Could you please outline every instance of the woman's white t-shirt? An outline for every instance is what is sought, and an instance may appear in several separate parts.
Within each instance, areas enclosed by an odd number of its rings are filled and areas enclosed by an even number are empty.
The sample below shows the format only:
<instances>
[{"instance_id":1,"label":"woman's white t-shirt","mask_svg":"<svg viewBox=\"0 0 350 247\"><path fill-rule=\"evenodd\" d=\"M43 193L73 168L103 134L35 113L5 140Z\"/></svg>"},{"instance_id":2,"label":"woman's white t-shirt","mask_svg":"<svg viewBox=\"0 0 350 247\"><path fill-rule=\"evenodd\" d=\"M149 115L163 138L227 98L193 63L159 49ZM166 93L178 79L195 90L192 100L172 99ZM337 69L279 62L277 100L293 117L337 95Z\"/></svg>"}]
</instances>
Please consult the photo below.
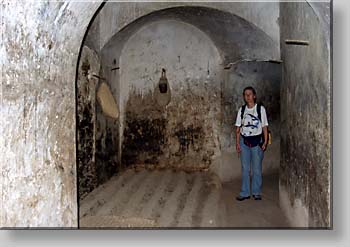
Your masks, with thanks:
<instances>
[{"instance_id":1,"label":"woman's white t-shirt","mask_svg":"<svg viewBox=\"0 0 350 247\"><path fill-rule=\"evenodd\" d=\"M268 126L268 123L266 113L264 106L261 106L261 121L259 120L258 115L257 108L257 104L255 104L253 108L248 108L248 106L245 107L245 109L243 117L243 125L241 122L241 113L242 107L239 109L235 124L237 127L241 127L241 134L244 136L251 136L258 135L262 133L262 127Z\"/></svg>"}]
</instances>

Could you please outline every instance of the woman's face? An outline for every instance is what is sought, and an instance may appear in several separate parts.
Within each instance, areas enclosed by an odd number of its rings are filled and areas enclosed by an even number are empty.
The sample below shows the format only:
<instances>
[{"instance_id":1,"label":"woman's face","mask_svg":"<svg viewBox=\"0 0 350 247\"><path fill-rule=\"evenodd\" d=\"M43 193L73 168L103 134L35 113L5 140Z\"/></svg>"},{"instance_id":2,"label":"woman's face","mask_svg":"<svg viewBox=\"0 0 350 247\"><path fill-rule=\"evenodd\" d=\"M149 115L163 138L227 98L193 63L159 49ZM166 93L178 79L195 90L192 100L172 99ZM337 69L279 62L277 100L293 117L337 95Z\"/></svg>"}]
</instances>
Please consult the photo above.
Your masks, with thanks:
<instances>
[{"instance_id":1,"label":"woman's face","mask_svg":"<svg viewBox=\"0 0 350 247\"><path fill-rule=\"evenodd\" d=\"M255 103L255 99L256 97L253 92L252 90L245 90L244 95L244 99L247 104L253 104Z\"/></svg>"}]
</instances>

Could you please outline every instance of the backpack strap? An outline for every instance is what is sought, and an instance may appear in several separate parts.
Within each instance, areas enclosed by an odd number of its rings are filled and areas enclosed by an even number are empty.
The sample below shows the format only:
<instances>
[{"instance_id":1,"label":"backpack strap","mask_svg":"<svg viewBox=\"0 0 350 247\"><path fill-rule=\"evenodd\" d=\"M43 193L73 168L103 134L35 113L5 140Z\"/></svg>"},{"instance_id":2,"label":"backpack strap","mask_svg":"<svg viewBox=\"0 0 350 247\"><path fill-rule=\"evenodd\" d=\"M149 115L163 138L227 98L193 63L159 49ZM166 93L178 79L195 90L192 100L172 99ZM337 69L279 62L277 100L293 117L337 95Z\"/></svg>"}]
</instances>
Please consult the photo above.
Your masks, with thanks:
<instances>
[{"instance_id":1,"label":"backpack strap","mask_svg":"<svg viewBox=\"0 0 350 247\"><path fill-rule=\"evenodd\" d=\"M258 117L261 123L262 120L261 119L261 104L259 104L261 103L257 104L257 109Z\"/></svg>"},{"instance_id":2,"label":"backpack strap","mask_svg":"<svg viewBox=\"0 0 350 247\"><path fill-rule=\"evenodd\" d=\"M243 122L244 112L245 112L246 104L244 104L243 106L242 104L241 113L241 123L242 121ZM243 123L242 123L242 124L243 124Z\"/></svg>"}]
</instances>

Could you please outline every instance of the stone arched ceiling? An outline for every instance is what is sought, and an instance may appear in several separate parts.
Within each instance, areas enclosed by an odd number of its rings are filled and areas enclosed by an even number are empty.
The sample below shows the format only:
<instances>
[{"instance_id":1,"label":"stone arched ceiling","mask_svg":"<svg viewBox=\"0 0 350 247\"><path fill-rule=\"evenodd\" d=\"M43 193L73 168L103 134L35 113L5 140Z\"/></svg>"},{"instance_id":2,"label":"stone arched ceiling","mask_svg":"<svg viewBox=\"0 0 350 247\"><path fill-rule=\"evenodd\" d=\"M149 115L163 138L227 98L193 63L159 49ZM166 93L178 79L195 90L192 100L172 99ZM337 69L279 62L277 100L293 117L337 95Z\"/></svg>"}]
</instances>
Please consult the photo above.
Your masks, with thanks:
<instances>
[{"instance_id":1,"label":"stone arched ceiling","mask_svg":"<svg viewBox=\"0 0 350 247\"><path fill-rule=\"evenodd\" d=\"M188 23L196 27L208 35L216 45L226 63L232 62L241 59L279 59L279 45L274 42L269 36L254 25L244 19L230 13L207 7L182 6L176 7L168 8L150 13L133 21L111 37L110 39L102 49L102 53L107 59L107 63L111 63L114 59L118 60L118 56L124 44L129 38L132 35L143 26L155 21L172 19Z\"/></svg>"},{"instance_id":2,"label":"stone arched ceiling","mask_svg":"<svg viewBox=\"0 0 350 247\"><path fill-rule=\"evenodd\" d=\"M232 2L205 2L193 1L183 2L170 1L156 2L152 1L132 2L116 2L108 1L101 10L100 18L101 22L100 28L101 32L101 48L109 41L111 37L133 21L141 17L151 13L169 8L180 7L203 7L212 8L232 14L246 20L260 29L273 39L274 43L279 44L279 2L250 2L240 1L232 3Z\"/></svg>"}]
</instances>

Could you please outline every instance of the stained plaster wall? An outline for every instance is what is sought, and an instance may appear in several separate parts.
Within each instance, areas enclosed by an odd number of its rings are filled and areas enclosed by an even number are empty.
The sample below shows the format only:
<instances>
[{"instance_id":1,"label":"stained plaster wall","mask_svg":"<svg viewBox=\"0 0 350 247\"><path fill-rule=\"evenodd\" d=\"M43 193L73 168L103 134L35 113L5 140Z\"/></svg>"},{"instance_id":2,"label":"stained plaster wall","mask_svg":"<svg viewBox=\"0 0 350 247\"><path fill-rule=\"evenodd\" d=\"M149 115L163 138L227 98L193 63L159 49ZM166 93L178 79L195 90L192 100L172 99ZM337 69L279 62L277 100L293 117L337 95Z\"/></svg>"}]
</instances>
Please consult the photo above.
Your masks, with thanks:
<instances>
[{"instance_id":1,"label":"stained plaster wall","mask_svg":"<svg viewBox=\"0 0 350 247\"><path fill-rule=\"evenodd\" d=\"M84 46L82 50L79 65L77 83L77 159L79 183L79 196L80 198L97 186L97 180L95 156L96 150L96 89L98 85L98 79L90 76L93 74L99 74L100 66L99 58L95 52L86 46Z\"/></svg>"},{"instance_id":2,"label":"stained plaster wall","mask_svg":"<svg viewBox=\"0 0 350 247\"><path fill-rule=\"evenodd\" d=\"M97 103L96 110L96 154L95 152L96 165L97 185L100 185L107 181L110 177L116 174L120 169L120 162L118 161L119 147L118 148L119 140L119 119L114 119L107 116L102 112L101 106Z\"/></svg>"},{"instance_id":3,"label":"stained plaster wall","mask_svg":"<svg viewBox=\"0 0 350 247\"><path fill-rule=\"evenodd\" d=\"M1 218L0 226L5 227L77 227L77 202L75 140L75 78L78 54L87 25L100 4L99 1L86 3L51 2L1 1L1 11L3 34L1 41L1 65L2 71L1 88L1 120L0 129L1 143L0 147L1 181Z\"/></svg>"},{"instance_id":4,"label":"stained plaster wall","mask_svg":"<svg viewBox=\"0 0 350 247\"><path fill-rule=\"evenodd\" d=\"M103 114L101 107L98 102L96 97L96 93L102 80L97 77L103 78L103 74L101 70L100 59L96 52L86 46L83 46L79 63L77 86L77 154L79 193L79 199L83 199L85 196L99 185L107 181L112 175L116 174L118 168L117 164L118 150L118 119L112 119Z\"/></svg>"},{"instance_id":5,"label":"stained plaster wall","mask_svg":"<svg viewBox=\"0 0 350 247\"><path fill-rule=\"evenodd\" d=\"M331 94L330 33L330 3L280 3L281 15L281 50L283 62L283 81L281 86L281 137L280 199L280 203L293 226L314 227L331 227L330 196L331 182L330 178L331 160L331 103L330 98ZM309 41L309 46L302 46L288 45L282 42L286 39L297 39Z\"/></svg>"},{"instance_id":6,"label":"stained plaster wall","mask_svg":"<svg viewBox=\"0 0 350 247\"><path fill-rule=\"evenodd\" d=\"M85 38L80 59L79 75L77 87L78 101L78 126L77 130L78 140L77 144L78 166L79 200L83 199L87 193L91 191L101 184L107 181L111 176L116 174L118 170L118 160L119 120L110 118L104 114L96 98L96 92L102 82L109 84L111 83L105 79L104 71L100 63L99 34L99 15L97 15L89 28Z\"/></svg>"},{"instance_id":7,"label":"stained plaster wall","mask_svg":"<svg viewBox=\"0 0 350 247\"><path fill-rule=\"evenodd\" d=\"M220 106L220 92L222 81L222 60L214 44L203 32L191 25L182 22L169 20L156 22L145 26L130 38L124 47L120 59L120 97L121 117L125 127L123 134L122 161L124 165L149 163L166 166L183 166L196 167L209 165L213 156L218 154L219 150ZM165 107L158 107L154 93L157 89L162 67L166 69L171 93L171 102Z\"/></svg>"}]
</instances>

